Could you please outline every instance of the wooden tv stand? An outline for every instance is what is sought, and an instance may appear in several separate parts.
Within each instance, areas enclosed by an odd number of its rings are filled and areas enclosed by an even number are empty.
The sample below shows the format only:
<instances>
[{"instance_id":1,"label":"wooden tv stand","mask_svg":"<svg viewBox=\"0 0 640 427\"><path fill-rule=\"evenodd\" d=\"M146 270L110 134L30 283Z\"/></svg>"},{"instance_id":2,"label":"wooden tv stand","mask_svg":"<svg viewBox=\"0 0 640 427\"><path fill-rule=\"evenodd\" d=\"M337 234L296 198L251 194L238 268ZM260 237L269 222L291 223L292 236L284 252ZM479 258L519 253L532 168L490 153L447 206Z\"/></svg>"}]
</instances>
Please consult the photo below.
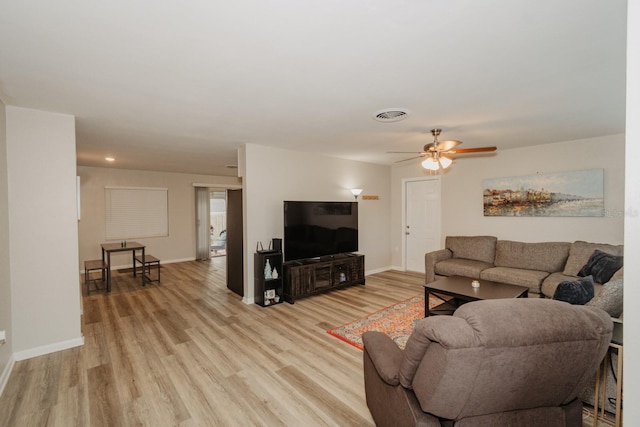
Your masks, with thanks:
<instances>
[{"instance_id":1,"label":"wooden tv stand","mask_svg":"<svg viewBox=\"0 0 640 427\"><path fill-rule=\"evenodd\" d=\"M316 259L300 260L287 262L283 264L284 274L284 300L292 304L297 299L340 288L357 284L365 285L364 268L364 255L352 254L342 254Z\"/></svg>"}]
</instances>

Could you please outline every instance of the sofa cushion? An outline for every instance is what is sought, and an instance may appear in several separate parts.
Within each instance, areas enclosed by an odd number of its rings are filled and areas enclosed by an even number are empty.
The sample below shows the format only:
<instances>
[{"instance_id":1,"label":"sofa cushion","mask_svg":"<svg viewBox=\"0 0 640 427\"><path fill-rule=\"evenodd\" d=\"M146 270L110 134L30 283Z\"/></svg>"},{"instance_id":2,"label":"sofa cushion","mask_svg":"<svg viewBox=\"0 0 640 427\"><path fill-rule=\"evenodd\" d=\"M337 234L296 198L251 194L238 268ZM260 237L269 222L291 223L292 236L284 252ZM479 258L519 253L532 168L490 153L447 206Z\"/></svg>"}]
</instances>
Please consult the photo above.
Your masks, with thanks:
<instances>
[{"instance_id":1,"label":"sofa cushion","mask_svg":"<svg viewBox=\"0 0 640 427\"><path fill-rule=\"evenodd\" d=\"M541 288L541 292L545 297L552 298L559 283L566 281L571 281L579 278L576 276L571 276L558 272L549 275L543 282ZM596 296L602 291L603 285L594 281L594 292ZM619 273L616 273L612 279L612 280L617 277ZM619 272L623 271L621 269Z\"/></svg>"},{"instance_id":2,"label":"sofa cushion","mask_svg":"<svg viewBox=\"0 0 640 427\"><path fill-rule=\"evenodd\" d=\"M432 251L425 254L425 283L429 283L433 282L436 278L435 268L436 264L444 260L449 259L452 257L451 251L447 249L442 249L440 250Z\"/></svg>"},{"instance_id":3,"label":"sofa cushion","mask_svg":"<svg viewBox=\"0 0 640 427\"><path fill-rule=\"evenodd\" d=\"M563 272L565 275L576 276L583 266L587 263L593 252L597 249L610 254L617 255L623 255L624 249L623 245L615 245L594 243L590 243L582 241L575 241L571 246L568 258Z\"/></svg>"},{"instance_id":4,"label":"sofa cushion","mask_svg":"<svg viewBox=\"0 0 640 427\"><path fill-rule=\"evenodd\" d=\"M480 272L488 268L493 267L492 263L468 259L452 258L450 259L443 260L435 264L435 274L443 276L451 276L456 275L468 277L476 279L480 278Z\"/></svg>"},{"instance_id":5,"label":"sofa cushion","mask_svg":"<svg viewBox=\"0 0 640 427\"><path fill-rule=\"evenodd\" d=\"M562 281L557 287L553 297L554 300L564 301L576 305L584 305L594 297L594 284L592 276L589 276L571 281Z\"/></svg>"},{"instance_id":6,"label":"sofa cushion","mask_svg":"<svg viewBox=\"0 0 640 427\"><path fill-rule=\"evenodd\" d=\"M608 282L611 278L623 265L623 256L619 256L610 254L596 249L591 256L588 261L579 272L577 276L584 277L591 275L593 277L595 282L602 283Z\"/></svg>"},{"instance_id":7,"label":"sofa cushion","mask_svg":"<svg viewBox=\"0 0 640 427\"><path fill-rule=\"evenodd\" d=\"M621 278L616 280L608 282L602 286L602 291L590 301L586 305L597 307L607 312L612 317L619 318L623 312L623 279Z\"/></svg>"},{"instance_id":8,"label":"sofa cushion","mask_svg":"<svg viewBox=\"0 0 640 427\"><path fill-rule=\"evenodd\" d=\"M453 255L453 258L461 258L480 261L487 263L493 264L495 258L496 244L497 238L493 236L447 236L445 242L445 247L451 251Z\"/></svg>"},{"instance_id":9,"label":"sofa cushion","mask_svg":"<svg viewBox=\"0 0 640 427\"><path fill-rule=\"evenodd\" d=\"M615 280L623 278L624 274L624 267L621 267L609 280L610 282Z\"/></svg>"},{"instance_id":10,"label":"sofa cushion","mask_svg":"<svg viewBox=\"0 0 640 427\"><path fill-rule=\"evenodd\" d=\"M570 243L564 242L529 243L505 240L498 240L496 247L495 267L511 267L524 269L545 271L549 273L553 272L562 271L569 255Z\"/></svg>"},{"instance_id":11,"label":"sofa cushion","mask_svg":"<svg viewBox=\"0 0 640 427\"><path fill-rule=\"evenodd\" d=\"M542 271L505 267L495 267L483 270L480 274L481 279L510 284L528 287L530 292L539 294L543 280L549 275L549 273Z\"/></svg>"},{"instance_id":12,"label":"sofa cushion","mask_svg":"<svg viewBox=\"0 0 640 427\"><path fill-rule=\"evenodd\" d=\"M403 358L399 372L400 383L406 388L412 388L415 375L424 357L432 342L436 342L440 345L448 349L460 348L467 349L478 346L478 339L471 325L463 319L459 318L454 316L436 316L424 318L417 321L413 330L406 344L403 354ZM436 378L437 372L431 377Z\"/></svg>"}]
</instances>

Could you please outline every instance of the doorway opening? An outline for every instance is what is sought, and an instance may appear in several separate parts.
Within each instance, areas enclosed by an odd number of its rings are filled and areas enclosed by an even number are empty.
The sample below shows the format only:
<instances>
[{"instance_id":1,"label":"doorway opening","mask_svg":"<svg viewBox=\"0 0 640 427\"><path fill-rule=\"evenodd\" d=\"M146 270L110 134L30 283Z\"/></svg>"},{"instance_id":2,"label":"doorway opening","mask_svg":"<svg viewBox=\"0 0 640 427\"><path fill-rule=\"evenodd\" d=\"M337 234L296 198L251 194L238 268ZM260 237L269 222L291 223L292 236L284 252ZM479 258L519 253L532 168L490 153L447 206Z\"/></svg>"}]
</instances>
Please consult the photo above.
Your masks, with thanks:
<instances>
[{"instance_id":1,"label":"doorway opening","mask_svg":"<svg viewBox=\"0 0 640 427\"><path fill-rule=\"evenodd\" d=\"M226 270L227 287L235 293L242 297L244 293L243 238L243 225L242 188L223 188L194 184L195 189L196 219L196 260L208 260L214 269L225 275Z\"/></svg>"},{"instance_id":2,"label":"doorway opening","mask_svg":"<svg viewBox=\"0 0 640 427\"><path fill-rule=\"evenodd\" d=\"M209 220L210 240L210 257L220 257L226 255L227 245L227 222L226 218L227 212L227 208L226 191L212 190L210 193L210 216Z\"/></svg>"}]
</instances>

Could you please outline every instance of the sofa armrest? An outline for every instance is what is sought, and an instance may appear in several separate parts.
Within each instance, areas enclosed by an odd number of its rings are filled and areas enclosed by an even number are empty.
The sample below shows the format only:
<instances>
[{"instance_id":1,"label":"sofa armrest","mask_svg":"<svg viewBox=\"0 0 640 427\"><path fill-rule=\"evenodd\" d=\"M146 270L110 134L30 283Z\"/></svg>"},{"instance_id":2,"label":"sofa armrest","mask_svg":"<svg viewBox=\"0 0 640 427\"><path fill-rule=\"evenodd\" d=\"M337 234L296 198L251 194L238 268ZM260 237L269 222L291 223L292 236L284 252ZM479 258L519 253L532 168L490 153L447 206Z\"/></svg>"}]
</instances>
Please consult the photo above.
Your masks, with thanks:
<instances>
[{"instance_id":1,"label":"sofa armrest","mask_svg":"<svg viewBox=\"0 0 640 427\"><path fill-rule=\"evenodd\" d=\"M425 283L432 283L435 279L435 264L443 260L452 258L453 254L449 249L440 249L442 250L433 251L425 254Z\"/></svg>"},{"instance_id":2,"label":"sofa armrest","mask_svg":"<svg viewBox=\"0 0 640 427\"><path fill-rule=\"evenodd\" d=\"M403 352L392 339L382 332L376 331L367 331L362 335L364 351L368 354L380 378L386 383L390 385L395 386L399 384L399 369L402 362Z\"/></svg>"}]
</instances>

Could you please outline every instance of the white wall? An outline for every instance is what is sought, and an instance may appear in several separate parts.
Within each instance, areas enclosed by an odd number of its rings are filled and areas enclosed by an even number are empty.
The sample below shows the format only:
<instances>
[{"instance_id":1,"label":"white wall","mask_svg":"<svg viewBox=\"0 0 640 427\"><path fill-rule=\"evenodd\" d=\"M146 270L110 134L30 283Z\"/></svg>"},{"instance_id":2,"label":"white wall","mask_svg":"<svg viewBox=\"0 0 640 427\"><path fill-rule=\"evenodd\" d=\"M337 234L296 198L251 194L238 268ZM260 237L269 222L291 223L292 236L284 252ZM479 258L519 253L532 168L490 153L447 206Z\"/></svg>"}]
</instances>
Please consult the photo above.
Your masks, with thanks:
<instances>
[{"instance_id":1,"label":"white wall","mask_svg":"<svg viewBox=\"0 0 640 427\"><path fill-rule=\"evenodd\" d=\"M0 331L5 331L7 336L7 343L4 345L0 345L0 394L1 394L10 373L12 365L12 326L11 293L10 256L9 225L8 198L7 165L7 161L6 150L7 146L6 137L6 119L5 104L0 100Z\"/></svg>"},{"instance_id":2,"label":"white wall","mask_svg":"<svg viewBox=\"0 0 640 427\"><path fill-rule=\"evenodd\" d=\"M266 244L273 238L283 238L283 200L320 201L353 201L354 197L348 189L353 188L364 188L363 195L379 195L379 200L359 200L359 253L365 254L365 268L368 273L388 268L390 264L389 250L390 192L390 167L305 153L271 148L252 144L247 144L239 161L247 163L239 169L244 173L243 181L245 185L243 199L246 218L245 225L245 302L252 303L254 295L253 284L253 254L258 240Z\"/></svg>"},{"instance_id":3,"label":"white wall","mask_svg":"<svg viewBox=\"0 0 640 427\"><path fill-rule=\"evenodd\" d=\"M443 180L443 235L465 235L478 234L479 229L484 234L494 235L501 239L506 239L535 242L548 241L570 241L581 240L617 244L623 244L624 180L624 135L612 136L501 151L496 156L472 159L468 157L457 161L455 167ZM551 173L604 168L605 217L484 217L483 212L482 184L484 179L491 178Z\"/></svg>"},{"instance_id":4,"label":"white wall","mask_svg":"<svg viewBox=\"0 0 640 427\"><path fill-rule=\"evenodd\" d=\"M105 233L105 186L168 188L169 220L169 237L140 238L130 239L146 245L146 252L160 259L163 263L196 259L195 194L194 183L209 184L222 188L240 186L239 178L228 177L116 169L110 168L78 167L77 172L81 179L81 219L78 223L79 243L79 259L81 269L85 260L102 258L100 244L106 242ZM111 261L116 268L131 265L131 255L125 254L112 254Z\"/></svg>"},{"instance_id":5,"label":"white wall","mask_svg":"<svg viewBox=\"0 0 640 427\"><path fill-rule=\"evenodd\" d=\"M75 153L75 120L73 116L7 106L6 113L7 176L9 219L12 331L12 349L17 360L82 344L80 313L76 196Z\"/></svg>"},{"instance_id":6,"label":"white wall","mask_svg":"<svg viewBox=\"0 0 640 427\"><path fill-rule=\"evenodd\" d=\"M640 420L640 379L640 364L636 363L640 358L640 311L636 310L640 295L640 266L637 262L640 258L640 191L638 185L640 181L640 125L640 59L640 2L628 1L627 84L626 141L626 180L625 201L626 205L625 226L625 283L630 285L625 286L624 367L624 424L631 427Z\"/></svg>"},{"instance_id":7,"label":"white wall","mask_svg":"<svg viewBox=\"0 0 640 427\"><path fill-rule=\"evenodd\" d=\"M507 150L501 150L492 156L459 156L454 163L442 176L442 245L447 235L493 235L503 239L531 242L584 240L594 242L622 244L624 239L623 219L624 215L624 135L613 135L604 137ZM605 217L484 217L483 212L483 179L540 174L597 168L604 168ZM427 174L418 163L393 168L392 174L393 202L392 217L394 228L392 236L393 265L402 265L401 254L397 249L402 245L402 229L396 224L401 224L400 192L402 179Z\"/></svg>"}]
</instances>

